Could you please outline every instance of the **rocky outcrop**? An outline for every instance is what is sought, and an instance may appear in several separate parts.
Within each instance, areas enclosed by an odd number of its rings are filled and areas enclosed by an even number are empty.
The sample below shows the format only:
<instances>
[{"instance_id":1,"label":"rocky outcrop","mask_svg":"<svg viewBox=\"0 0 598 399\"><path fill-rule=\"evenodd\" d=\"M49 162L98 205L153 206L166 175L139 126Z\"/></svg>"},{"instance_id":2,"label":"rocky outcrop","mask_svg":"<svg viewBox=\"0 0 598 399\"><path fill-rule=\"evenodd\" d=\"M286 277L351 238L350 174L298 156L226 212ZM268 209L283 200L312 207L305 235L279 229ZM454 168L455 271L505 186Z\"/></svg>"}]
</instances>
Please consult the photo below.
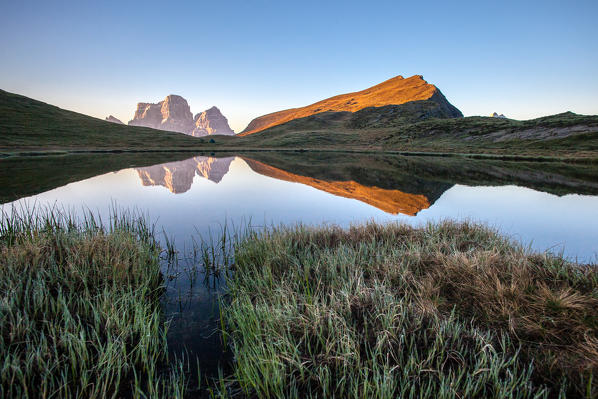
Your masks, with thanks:
<instances>
[{"instance_id":1,"label":"rocky outcrop","mask_svg":"<svg viewBox=\"0 0 598 399\"><path fill-rule=\"evenodd\" d=\"M133 119L129 121L129 125L136 126L141 126L170 131L191 134L194 128L193 116L187 102L183 97L176 95L169 95L162 101L158 103L138 103L136 112Z\"/></svg>"},{"instance_id":2,"label":"rocky outcrop","mask_svg":"<svg viewBox=\"0 0 598 399\"><path fill-rule=\"evenodd\" d=\"M401 75L362 91L335 96L304 107L285 110L262 116L251 121L245 130L239 134L242 136L252 134L290 121L311 116L316 114L328 112L348 112L353 113L371 107L381 107L426 101L426 108L429 108L429 103L433 103L435 110L430 113L431 117L452 118L463 117L462 113L455 107L449 103L437 87L426 82L420 74L405 79Z\"/></svg>"},{"instance_id":3,"label":"rocky outcrop","mask_svg":"<svg viewBox=\"0 0 598 399\"><path fill-rule=\"evenodd\" d=\"M227 120L217 107L214 106L209 109L196 115L194 119L195 127L192 133L192 135L197 137L217 134L220 135L234 135L234 131L230 127Z\"/></svg>"},{"instance_id":4,"label":"rocky outcrop","mask_svg":"<svg viewBox=\"0 0 598 399\"><path fill-rule=\"evenodd\" d=\"M117 118L112 115L110 115L104 119L106 120L106 121L119 124L125 124Z\"/></svg>"},{"instance_id":5,"label":"rocky outcrop","mask_svg":"<svg viewBox=\"0 0 598 399\"><path fill-rule=\"evenodd\" d=\"M136 113L128 125L137 126L143 126L163 130L178 132L194 136L204 136L217 134L228 135L234 135L234 132L229 127L227 119L222 114L219 109L215 106L201 113L199 113L194 117L187 102L183 97L176 95L169 95L162 101L158 103L138 103Z\"/></svg>"},{"instance_id":6,"label":"rocky outcrop","mask_svg":"<svg viewBox=\"0 0 598 399\"><path fill-rule=\"evenodd\" d=\"M506 118L504 114L499 114L495 112L491 115L491 117L498 118Z\"/></svg>"},{"instance_id":7,"label":"rocky outcrop","mask_svg":"<svg viewBox=\"0 0 598 399\"><path fill-rule=\"evenodd\" d=\"M133 119L128 122L129 125L134 126L142 126L155 128L159 128L162 119L161 110L161 103L156 104L150 103L138 103Z\"/></svg>"},{"instance_id":8,"label":"rocky outcrop","mask_svg":"<svg viewBox=\"0 0 598 399\"><path fill-rule=\"evenodd\" d=\"M220 158L198 156L182 161L172 162L136 169L143 186L163 186L173 193L177 194L187 192L191 187L196 174L214 182L219 183L227 172L234 157Z\"/></svg>"}]
</instances>

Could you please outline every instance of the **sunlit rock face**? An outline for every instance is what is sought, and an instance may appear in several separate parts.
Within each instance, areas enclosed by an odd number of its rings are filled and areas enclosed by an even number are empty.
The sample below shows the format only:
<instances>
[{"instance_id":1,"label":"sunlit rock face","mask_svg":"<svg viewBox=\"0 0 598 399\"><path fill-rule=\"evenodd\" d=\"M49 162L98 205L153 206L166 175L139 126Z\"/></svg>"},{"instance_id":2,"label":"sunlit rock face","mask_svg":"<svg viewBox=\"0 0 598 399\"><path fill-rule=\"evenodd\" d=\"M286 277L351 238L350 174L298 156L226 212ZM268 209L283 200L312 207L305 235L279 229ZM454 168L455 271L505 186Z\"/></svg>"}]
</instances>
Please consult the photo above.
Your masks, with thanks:
<instances>
[{"instance_id":1,"label":"sunlit rock face","mask_svg":"<svg viewBox=\"0 0 598 399\"><path fill-rule=\"evenodd\" d=\"M138 103L136 112L133 119L129 121L129 125L136 126L141 126L170 131L178 132L188 134L192 134L195 127L192 114L189 106L187 102L183 97L176 95L169 95L162 101L156 104L150 103Z\"/></svg>"},{"instance_id":2,"label":"sunlit rock face","mask_svg":"<svg viewBox=\"0 0 598 399\"><path fill-rule=\"evenodd\" d=\"M235 157L219 158L197 156L188 160L167 163L136 169L143 186L163 186L173 193L177 194L187 192L191 187L196 174L218 184L229 170L230 164Z\"/></svg>"},{"instance_id":3,"label":"sunlit rock face","mask_svg":"<svg viewBox=\"0 0 598 399\"><path fill-rule=\"evenodd\" d=\"M129 121L129 125L136 126L141 126L164 130L177 132L199 137L218 134L219 135L234 135L233 131L230 127L227 120L217 107L213 107L203 112L199 113L194 117L187 102L183 97L176 95L169 95L162 101L158 103L138 103L136 112L133 119Z\"/></svg>"},{"instance_id":4,"label":"sunlit rock face","mask_svg":"<svg viewBox=\"0 0 598 399\"><path fill-rule=\"evenodd\" d=\"M106 121L119 124L125 124L117 118L112 115L110 115L104 119L106 120Z\"/></svg>"},{"instance_id":5,"label":"sunlit rock face","mask_svg":"<svg viewBox=\"0 0 598 399\"><path fill-rule=\"evenodd\" d=\"M138 103L137 108L133 120L129 121L128 124L134 126L142 126L154 128L159 129L162 119L161 108L161 102L156 104L150 103Z\"/></svg>"},{"instance_id":6,"label":"sunlit rock face","mask_svg":"<svg viewBox=\"0 0 598 399\"><path fill-rule=\"evenodd\" d=\"M217 134L220 135L234 135L234 131L230 127L227 120L217 107L214 106L209 109L201 113L199 113L194 117L195 128L192 133L193 136L204 136Z\"/></svg>"}]
</instances>

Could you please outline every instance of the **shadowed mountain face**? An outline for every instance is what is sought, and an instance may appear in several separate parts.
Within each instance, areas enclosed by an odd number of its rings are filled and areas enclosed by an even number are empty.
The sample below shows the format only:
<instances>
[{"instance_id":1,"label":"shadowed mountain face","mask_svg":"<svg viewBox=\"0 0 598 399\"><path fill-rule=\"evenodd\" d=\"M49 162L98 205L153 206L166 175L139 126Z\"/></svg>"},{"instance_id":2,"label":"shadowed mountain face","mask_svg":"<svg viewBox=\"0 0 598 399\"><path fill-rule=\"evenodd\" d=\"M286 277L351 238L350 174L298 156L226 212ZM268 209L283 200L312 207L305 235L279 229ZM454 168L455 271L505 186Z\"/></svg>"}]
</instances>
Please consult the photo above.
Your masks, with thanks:
<instances>
[{"instance_id":1,"label":"shadowed mountain face","mask_svg":"<svg viewBox=\"0 0 598 399\"><path fill-rule=\"evenodd\" d=\"M136 169L141 181L144 186L163 186L173 193L177 194L187 192L191 187L196 174L214 182L219 183L227 172L234 157L218 158L198 156L187 160L167 163Z\"/></svg>"},{"instance_id":2,"label":"shadowed mountain face","mask_svg":"<svg viewBox=\"0 0 598 399\"><path fill-rule=\"evenodd\" d=\"M290 121L326 112L348 112L353 113L371 107L380 107L413 103L410 109L428 117L443 118L454 118L463 116L459 110L449 103L439 89L425 81L422 76L416 75L406 79L401 76L396 77L362 91L335 96L304 107L285 110L265 115L252 120L244 131L239 134L243 136L258 132ZM424 113L419 112L417 105L422 102L421 106L426 109Z\"/></svg>"}]
</instances>

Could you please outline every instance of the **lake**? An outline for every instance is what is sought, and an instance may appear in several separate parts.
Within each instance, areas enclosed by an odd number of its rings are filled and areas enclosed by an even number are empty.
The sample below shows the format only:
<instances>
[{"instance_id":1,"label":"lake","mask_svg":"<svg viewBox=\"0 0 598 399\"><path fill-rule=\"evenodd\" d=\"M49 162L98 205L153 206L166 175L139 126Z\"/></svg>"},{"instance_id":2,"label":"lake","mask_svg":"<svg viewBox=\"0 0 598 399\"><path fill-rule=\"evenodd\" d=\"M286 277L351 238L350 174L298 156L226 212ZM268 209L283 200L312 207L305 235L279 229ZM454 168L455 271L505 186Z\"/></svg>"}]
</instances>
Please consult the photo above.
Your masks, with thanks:
<instances>
[{"instance_id":1,"label":"lake","mask_svg":"<svg viewBox=\"0 0 598 399\"><path fill-rule=\"evenodd\" d=\"M93 211L108 220L112 208L135 209L153 221L162 240L173 242L179 253L178 263L164 260L164 270L169 285L163 302L167 318L172 320L169 336L169 347L173 354L185 353L193 359L197 354L201 369L210 372L231 359L223 349L217 330L219 321L218 300L224 289L223 279L205 277L190 253L201 239L217 239L225 227L230 231L251 227L304 224L309 225L333 224L345 226L366 221L406 223L416 225L448 219L477 221L485 223L536 251L551 251L583 263L596 262L598 249L598 165L541 162L523 162L445 157L390 156L343 153L256 152L244 154L138 154L107 154L36 157L0 160L0 199L2 212L11 213L13 209L55 207L78 213Z\"/></svg>"}]
</instances>

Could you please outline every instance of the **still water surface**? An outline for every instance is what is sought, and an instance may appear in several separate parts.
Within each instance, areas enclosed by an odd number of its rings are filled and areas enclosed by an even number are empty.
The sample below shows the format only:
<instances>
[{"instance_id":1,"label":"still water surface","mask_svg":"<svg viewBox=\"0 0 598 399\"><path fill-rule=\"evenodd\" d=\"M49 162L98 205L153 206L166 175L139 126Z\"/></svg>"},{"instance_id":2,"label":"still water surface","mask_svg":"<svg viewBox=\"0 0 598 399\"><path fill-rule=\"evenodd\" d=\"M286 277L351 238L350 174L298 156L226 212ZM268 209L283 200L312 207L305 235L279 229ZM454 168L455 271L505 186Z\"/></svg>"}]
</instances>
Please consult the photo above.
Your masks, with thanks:
<instances>
[{"instance_id":1,"label":"still water surface","mask_svg":"<svg viewBox=\"0 0 598 399\"><path fill-rule=\"evenodd\" d=\"M3 211L10 213L14 207L56 206L78 212L90 210L108 219L112 207L135 209L147 215L175 243L183 259L194 238L220 232L223 225L242 227L247 225L258 226L305 224L311 225L334 224L343 226L371 220L379 222L399 222L417 225L446 219L482 221L537 251L552 251L582 262L596 262L598 249L598 174L593 166L431 158L379 157L342 154L294 154L288 153L222 157L198 156L150 166L127 168L107 173L98 166L99 175L71 183L74 172L65 169L64 160L56 162L44 172L55 188L0 205ZM218 322L218 296L223 291L222 281L211 280L209 284L194 284L179 270L180 277L170 282L164 301L164 308L172 323L169 333L169 345L173 353L187 353L193 359L198 354L202 370L214 370L219 363L226 360L217 330ZM19 181L9 184L11 193L19 197ZM31 172L22 178L23 186L33 179ZM8 174L11 164L6 164L2 174ZM183 261L179 267L190 267Z\"/></svg>"}]
</instances>

